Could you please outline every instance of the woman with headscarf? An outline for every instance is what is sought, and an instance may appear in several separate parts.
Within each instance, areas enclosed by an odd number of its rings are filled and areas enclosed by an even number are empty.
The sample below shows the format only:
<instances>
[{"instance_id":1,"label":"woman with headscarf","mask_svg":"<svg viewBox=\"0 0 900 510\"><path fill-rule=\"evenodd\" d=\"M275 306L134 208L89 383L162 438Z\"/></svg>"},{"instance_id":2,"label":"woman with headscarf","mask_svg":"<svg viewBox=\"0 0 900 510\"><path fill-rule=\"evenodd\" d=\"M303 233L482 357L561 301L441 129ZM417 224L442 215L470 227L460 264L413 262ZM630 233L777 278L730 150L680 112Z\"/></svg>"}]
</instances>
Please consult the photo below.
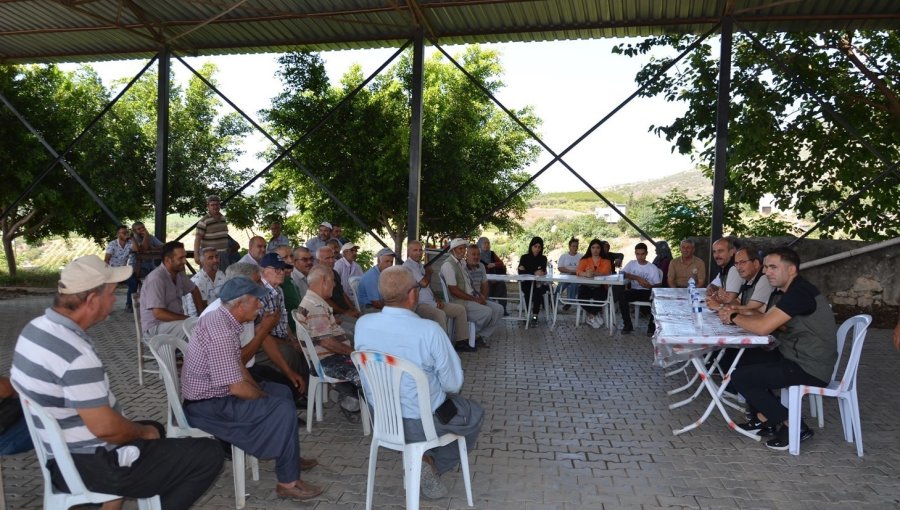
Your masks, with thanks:
<instances>
[{"instance_id":1,"label":"woman with headscarf","mask_svg":"<svg viewBox=\"0 0 900 510\"><path fill-rule=\"evenodd\" d=\"M672 259L671 249L666 241L659 241L655 244L656 250L656 256L652 262L655 265L662 271L662 280L661 287L667 287L667 276L669 265Z\"/></svg>"},{"instance_id":2,"label":"woman with headscarf","mask_svg":"<svg viewBox=\"0 0 900 510\"><path fill-rule=\"evenodd\" d=\"M541 237L534 237L529 244L529 251L521 256L518 269L518 274L531 274L537 276L545 276L547 269L547 258L543 253L544 243ZM531 304L531 321L537 321L544 295L549 288L544 284L531 281L524 281L520 283L523 291L525 302Z\"/></svg>"},{"instance_id":3,"label":"woman with headscarf","mask_svg":"<svg viewBox=\"0 0 900 510\"><path fill-rule=\"evenodd\" d=\"M487 237L480 237L476 243L480 251L480 260L485 267L487 274L505 275L507 272L505 265L495 252L491 251L491 244ZM507 295L506 281L489 281L489 297L499 298L500 304L504 306L504 314L506 314L505 308Z\"/></svg>"},{"instance_id":4,"label":"woman with headscarf","mask_svg":"<svg viewBox=\"0 0 900 510\"><path fill-rule=\"evenodd\" d=\"M580 277L590 278L612 274L612 263L606 255L603 241L593 238L590 242L585 254L581 259L578 265L576 274ZM579 285L578 298L582 300L605 301L607 297L608 285ZM588 314L587 324L597 329L603 326L604 322L599 312L600 306L582 306Z\"/></svg>"}]
</instances>

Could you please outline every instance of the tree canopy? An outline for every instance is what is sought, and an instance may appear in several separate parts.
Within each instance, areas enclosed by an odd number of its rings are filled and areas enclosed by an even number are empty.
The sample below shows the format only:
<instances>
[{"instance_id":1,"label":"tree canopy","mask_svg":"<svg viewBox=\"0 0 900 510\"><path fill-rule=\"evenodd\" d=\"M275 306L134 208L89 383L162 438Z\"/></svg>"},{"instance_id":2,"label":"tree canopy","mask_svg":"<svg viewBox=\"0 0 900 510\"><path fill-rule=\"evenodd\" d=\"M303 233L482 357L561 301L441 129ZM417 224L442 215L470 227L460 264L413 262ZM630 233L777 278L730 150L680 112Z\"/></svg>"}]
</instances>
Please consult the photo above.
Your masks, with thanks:
<instances>
[{"instance_id":1,"label":"tree canopy","mask_svg":"<svg viewBox=\"0 0 900 510\"><path fill-rule=\"evenodd\" d=\"M896 31L830 31L819 33L775 33L756 36L791 70L789 76L744 34L735 32L733 47L727 189L729 202L755 207L765 194L772 194L781 209L793 209L799 216L816 222L888 167L828 115L805 86L817 93L891 163L900 160L900 102L897 85L900 74L900 34ZM649 85L644 96L662 95L667 101L684 101L687 105L686 113L668 124L649 128L669 141L679 153L689 154L712 169L714 154L718 58L709 42L700 46L656 84L649 79L670 60L656 56L664 49L684 50L695 37L671 35L618 45L613 51L630 56L651 55L650 62L636 77L637 83ZM900 201L900 178L895 173L882 180L860 199L840 209L836 217L822 228L824 236L838 233L873 240L900 235L900 219L896 206Z\"/></svg>"},{"instance_id":2,"label":"tree canopy","mask_svg":"<svg viewBox=\"0 0 900 510\"><path fill-rule=\"evenodd\" d=\"M154 200L156 126L156 74L147 72L74 148L65 159L122 222L144 218L152 211ZM236 188L245 178L247 172L233 172L228 168L238 155L237 144L248 128L233 115L217 116L218 100L196 79L191 79L185 92L173 82L170 94L170 212L189 214L205 209L205 195L211 191L225 193ZM55 66L11 66L0 66L0 91L58 152L64 149L103 108L112 97L96 73L87 66L68 73ZM7 265L12 276L16 271L13 241L20 237L33 241L50 236L74 234L90 238L101 244L114 236L115 226L112 221L63 168L58 164L28 198L15 207L0 223ZM0 165L4 170L4 185L0 187L0 209L6 209L44 170L53 159L8 108L0 107ZM216 68L204 65L204 72L211 76Z\"/></svg>"},{"instance_id":3,"label":"tree canopy","mask_svg":"<svg viewBox=\"0 0 900 510\"><path fill-rule=\"evenodd\" d=\"M522 169L535 159L539 150L522 130L449 63L437 55L425 61L420 233L429 238L461 234L476 227L475 220L492 209L529 177ZM296 150L293 155L374 230L387 233L399 250L407 231L409 154L411 55L407 54L345 104ZM280 59L279 75L286 87L265 114L279 138L295 141L364 79L358 65L350 69L335 87L329 83L322 59L314 53L288 53ZM296 229L309 231L325 218L353 228L350 218L291 162L285 159L268 175L261 202L282 207L292 201L299 213L287 221ZM459 57L460 62L493 93L503 87L498 53L472 46ZM486 221L503 230L516 230L535 188L530 187ZM540 124L529 106L515 112L531 128Z\"/></svg>"}]
</instances>

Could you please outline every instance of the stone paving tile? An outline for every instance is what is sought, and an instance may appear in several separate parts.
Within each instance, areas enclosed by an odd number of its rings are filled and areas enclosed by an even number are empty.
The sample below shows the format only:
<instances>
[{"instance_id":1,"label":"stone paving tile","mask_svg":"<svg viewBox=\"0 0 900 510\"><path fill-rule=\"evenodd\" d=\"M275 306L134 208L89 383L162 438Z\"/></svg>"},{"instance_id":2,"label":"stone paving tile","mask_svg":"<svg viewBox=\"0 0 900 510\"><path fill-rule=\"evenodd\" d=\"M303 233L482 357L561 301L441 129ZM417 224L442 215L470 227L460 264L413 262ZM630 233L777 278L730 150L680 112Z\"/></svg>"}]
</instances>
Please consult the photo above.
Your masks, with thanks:
<instances>
[{"instance_id":1,"label":"stone paving tile","mask_svg":"<svg viewBox=\"0 0 900 510\"><path fill-rule=\"evenodd\" d=\"M572 327L573 314L564 314L553 331L544 324L528 330L510 321L494 340L491 349L462 355L466 376L465 394L483 404L487 413L482 438L469 452L475 506L480 509L761 508L771 509L900 508L900 393L895 391L899 357L892 349L888 330L870 330L861 361L859 387L866 457L856 457L855 445L844 442L836 402L825 400L825 429L807 418L816 436L802 445L800 457L770 450L727 429L716 410L701 428L675 437L671 431L696 419L706 408L705 398L672 411L666 406L676 400L665 391L682 384L685 378L666 378L651 365L650 339L640 334L607 336L606 331ZM347 423L331 403L326 405L324 421L314 423L311 435L301 430L302 455L319 459L320 465L303 478L327 488L321 499L304 503L280 500L274 495L274 463L260 462L260 481L247 480L248 510L298 508L323 510L364 508L369 439L362 436L360 426ZM132 315L123 313L124 293L111 317L91 331L110 376L112 387L129 416L164 420L165 398L162 383L153 375L146 378L144 387L137 385ZM3 458L4 485L9 508L41 509L42 480L32 453ZM51 304L49 296L29 296L0 302L0 372L7 373L15 339L25 323ZM374 506L379 509L404 508L401 455L382 450L378 457ZM219 479L194 508L224 510L234 508L231 466L228 462ZM422 500L422 509L468 509L460 472L449 473L442 477L450 496L436 501Z\"/></svg>"}]
</instances>

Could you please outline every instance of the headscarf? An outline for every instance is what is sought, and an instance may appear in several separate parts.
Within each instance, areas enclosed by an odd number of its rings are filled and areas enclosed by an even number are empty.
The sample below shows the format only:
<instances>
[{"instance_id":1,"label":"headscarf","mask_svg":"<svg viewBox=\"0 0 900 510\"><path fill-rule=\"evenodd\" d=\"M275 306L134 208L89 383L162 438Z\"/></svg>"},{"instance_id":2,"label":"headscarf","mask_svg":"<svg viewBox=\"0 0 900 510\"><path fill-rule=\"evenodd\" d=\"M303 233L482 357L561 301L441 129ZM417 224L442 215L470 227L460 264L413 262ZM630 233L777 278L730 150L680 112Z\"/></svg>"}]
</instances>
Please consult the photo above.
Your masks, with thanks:
<instances>
[{"instance_id":1,"label":"headscarf","mask_svg":"<svg viewBox=\"0 0 900 510\"><path fill-rule=\"evenodd\" d=\"M652 262L655 265L659 266L660 263L667 258L671 260L672 256L671 249L666 241L658 241L655 246L656 250L656 256Z\"/></svg>"},{"instance_id":2,"label":"headscarf","mask_svg":"<svg viewBox=\"0 0 900 510\"><path fill-rule=\"evenodd\" d=\"M485 266L493 262L491 250L485 248L486 244L490 241L485 237L480 237L477 241L477 245L480 251L480 261L485 264Z\"/></svg>"}]
</instances>

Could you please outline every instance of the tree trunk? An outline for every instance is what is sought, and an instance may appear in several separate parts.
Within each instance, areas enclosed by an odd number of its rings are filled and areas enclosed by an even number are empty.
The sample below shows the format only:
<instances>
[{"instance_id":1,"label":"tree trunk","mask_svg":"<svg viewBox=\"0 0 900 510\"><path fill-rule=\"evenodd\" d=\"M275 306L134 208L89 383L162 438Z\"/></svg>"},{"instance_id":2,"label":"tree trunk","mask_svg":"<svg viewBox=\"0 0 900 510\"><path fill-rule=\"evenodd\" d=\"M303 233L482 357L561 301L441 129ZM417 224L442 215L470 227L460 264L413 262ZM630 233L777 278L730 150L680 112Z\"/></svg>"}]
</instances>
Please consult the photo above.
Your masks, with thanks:
<instances>
[{"instance_id":1,"label":"tree trunk","mask_svg":"<svg viewBox=\"0 0 900 510\"><path fill-rule=\"evenodd\" d=\"M7 234L4 230L2 237L3 247L7 262L10 277L15 277L17 272L15 256L15 252L12 244L13 238L12 236L7 236Z\"/></svg>"}]
</instances>

